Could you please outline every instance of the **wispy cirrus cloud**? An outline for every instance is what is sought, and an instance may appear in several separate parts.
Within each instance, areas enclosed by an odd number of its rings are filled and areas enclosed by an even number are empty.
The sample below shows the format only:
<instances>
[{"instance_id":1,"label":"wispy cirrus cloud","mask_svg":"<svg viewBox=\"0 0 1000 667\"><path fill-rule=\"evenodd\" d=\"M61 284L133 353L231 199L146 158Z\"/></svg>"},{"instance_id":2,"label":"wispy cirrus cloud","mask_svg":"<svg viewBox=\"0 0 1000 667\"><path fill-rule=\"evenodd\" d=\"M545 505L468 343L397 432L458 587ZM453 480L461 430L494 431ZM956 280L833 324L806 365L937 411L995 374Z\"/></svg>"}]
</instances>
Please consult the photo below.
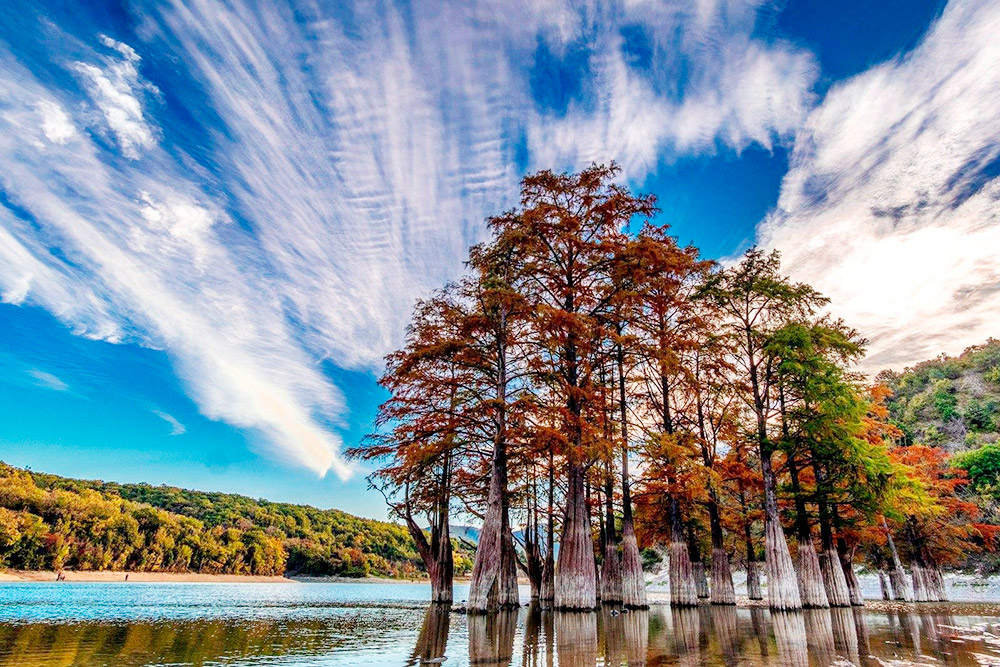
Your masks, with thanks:
<instances>
[{"instance_id":1,"label":"wispy cirrus cloud","mask_svg":"<svg viewBox=\"0 0 1000 667\"><path fill-rule=\"evenodd\" d=\"M530 121L527 132L537 166L565 165L572 166L617 159L628 177L640 179L656 168L658 160L715 151L718 145L738 151L754 143L770 149L775 142L791 140L816 101L812 89L820 71L810 52L778 40L763 40L753 36L760 2L738 0L730 2L627 2L614 14L597 13L601 22L593 26L598 46L590 55L591 77L584 84L588 93L570 104L567 113L537 112ZM640 32L627 41L623 28L642 25ZM648 57L651 67L635 67L631 61Z\"/></svg>"},{"instance_id":2,"label":"wispy cirrus cloud","mask_svg":"<svg viewBox=\"0 0 1000 667\"><path fill-rule=\"evenodd\" d=\"M170 414L163 411L152 409L153 414L160 418L169 424L171 428L170 435L173 436L177 436L186 433L186 427L180 421Z\"/></svg>"},{"instance_id":3,"label":"wispy cirrus cloud","mask_svg":"<svg viewBox=\"0 0 1000 667\"><path fill-rule=\"evenodd\" d=\"M62 143L52 142L37 122L38 104L63 106L30 72L8 57L3 62L0 85L10 95L0 116L5 126L0 143L4 192L11 205L0 209L4 234L15 241L1 250L8 260L0 275L6 301L31 301L46 307L84 335L112 342L136 341L167 350L204 414L259 433L263 444L289 460L322 472L331 467L346 475L349 468L339 459L340 440L319 420L336 418L343 400L303 348L285 314L278 286L259 273L247 270L262 261L249 238L235 230L229 219L160 147L153 147L132 164L117 163L87 134Z\"/></svg>"},{"instance_id":4,"label":"wispy cirrus cloud","mask_svg":"<svg viewBox=\"0 0 1000 667\"><path fill-rule=\"evenodd\" d=\"M778 209L760 226L759 237L765 245L783 250L786 267L797 277L809 281L832 299L832 310L871 339L871 352L864 366L870 370L913 363L945 352L952 353L1000 334L1000 118L1000 40L1000 5L966 0L953 0L916 50L836 85L811 115L796 139L790 171L784 179Z\"/></svg>"},{"instance_id":5,"label":"wispy cirrus cloud","mask_svg":"<svg viewBox=\"0 0 1000 667\"><path fill-rule=\"evenodd\" d=\"M72 44L71 54L26 64L0 43L0 179L8 206L0 207L0 294L6 302L42 304L82 335L111 342L135 342L164 349L203 414L251 431L272 454L320 472L349 473L335 428L349 407L323 368L327 360L341 367L374 370L399 340L413 300L461 272L467 247L483 237L482 219L512 203L520 170L535 167L567 168L617 158L631 177L642 178L661 156L786 141L807 116L816 66L807 51L753 36L759 2L477 3L442 1L413 5L345 3L268 3L167 0L127 5L136 34L126 42L101 32L76 38L54 34L51 43ZM578 58L580 85L563 113L537 101L531 78L542 43L564 65ZM51 69L64 71L71 81L59 84ZM638 34L638 51L625 35Z\"/></svg>"},{"instance_id":6,"label":"wispy cirrus cloud","mask_svg":"<svg viewBox=\"0 0 1000 667\"><path fill-rule=\"evenodd\" d=\"M70 389L69 385L55 375L51 373L37 369L30 369L26 372L33 378L35 385L56 391L64 392Z\"/></svg>"}]
</instances>

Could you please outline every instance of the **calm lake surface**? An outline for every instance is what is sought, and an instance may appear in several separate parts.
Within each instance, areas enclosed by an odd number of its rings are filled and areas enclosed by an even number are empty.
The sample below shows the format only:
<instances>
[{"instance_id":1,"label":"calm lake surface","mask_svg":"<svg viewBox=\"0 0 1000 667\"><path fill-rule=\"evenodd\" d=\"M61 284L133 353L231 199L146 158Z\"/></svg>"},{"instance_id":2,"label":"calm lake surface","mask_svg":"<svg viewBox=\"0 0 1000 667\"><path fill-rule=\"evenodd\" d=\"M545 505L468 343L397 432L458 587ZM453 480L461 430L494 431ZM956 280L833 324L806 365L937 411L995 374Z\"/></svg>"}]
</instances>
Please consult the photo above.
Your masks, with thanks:
<instances>
[{"instance_id":1,"label":"calm lake surface","mask_svg":"<svg viewBox=\"0 0 1000 667\"><path fill-rule=\"evenodd\" d=\"M821 610L779 615L762 609L706 607L680 610L657 604L648 611L614 614L608 608L596 613L550 613L528 608L488 618L461 615L427 607L428 586L416 584L93 584L65 583L0 585L0 665L26 667L42 665L435 665L497 665L557 665L561 667L603 665L1000 665L1000 619L965 605L960 613L879 612L857 609ZM456 600L465 598L467 587L456 589Z\"/></svg>"}]
</instances>

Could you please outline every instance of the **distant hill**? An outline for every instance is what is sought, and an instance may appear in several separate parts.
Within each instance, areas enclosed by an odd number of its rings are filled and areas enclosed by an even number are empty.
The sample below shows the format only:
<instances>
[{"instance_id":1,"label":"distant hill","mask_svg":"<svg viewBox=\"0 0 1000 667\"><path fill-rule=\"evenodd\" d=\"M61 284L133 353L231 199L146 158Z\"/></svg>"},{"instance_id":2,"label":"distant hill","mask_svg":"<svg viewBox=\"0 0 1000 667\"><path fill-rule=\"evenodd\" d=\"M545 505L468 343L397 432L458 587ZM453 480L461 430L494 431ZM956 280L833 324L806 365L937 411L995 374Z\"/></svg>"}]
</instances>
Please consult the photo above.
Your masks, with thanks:
<instances>
[{"instance_id":1,"label":"distant hill","mask_svg":"<svg viewBox=\"0 0 1000 667\"><path fill-rule=\"evenodd\" d=\"M1000 440L1000 340L991 339L984 344L969 348L957 357L941 356L900 372L886 371L878 376L894 391L889 402L890 418L903 431L905 444L919 443L940 446L950 451L972 449Z\"/></svg>"},{"instance_id":2,"label":"distant hill","mask_svg":"<svg viewBox=\"0 0 1000 667\"><path fill-rule=\"evenodd\" d=\"M356 517L341 511L253 499L240 495L186 490L175 487L79 480L23 470L0 463L0 566L27 569L48 569L182 571L247 574L281 574L402 577L418 576L422 566L410 536L403 526ZM460 546L455 565L459 573L471 566L470 550Z\"/></svg>"}]
</instances>

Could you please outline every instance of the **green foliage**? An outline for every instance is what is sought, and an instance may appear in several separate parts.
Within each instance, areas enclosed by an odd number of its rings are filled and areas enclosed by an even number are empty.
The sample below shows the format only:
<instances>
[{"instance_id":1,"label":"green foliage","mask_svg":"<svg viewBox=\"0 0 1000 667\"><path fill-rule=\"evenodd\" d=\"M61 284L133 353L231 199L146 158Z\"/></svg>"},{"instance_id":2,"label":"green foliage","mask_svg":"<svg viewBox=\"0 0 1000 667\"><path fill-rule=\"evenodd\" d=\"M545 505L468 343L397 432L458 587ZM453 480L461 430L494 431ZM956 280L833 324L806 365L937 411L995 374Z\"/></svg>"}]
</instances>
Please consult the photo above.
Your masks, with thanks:
<instances>
[{"instance_id":1,"label":"green foliage","mask_svg":"<svg viewBox=\"0 0 1000 667\"><path fill-rule=\"evenodd\" d=\"M49 569L171 571L267 575L289 574L357 576L417 576L419 561L412 541L403 526L359 518L340 511L257 500L238 495L189 491L173 487L76 480L16 469L0 462L0 566L25 569Z\"/></svg>"},{"instance_id":2,"label":"green foliage","mask_svg":"<svg viewBox=\"0 0 1000 667\"><path fill-rule=\"evenodd\" d=\"M998 418L1000 418L1000 401L993 399L971 399L968 403L964 411L964 421L971 431L996 431L998 426Z\"/></svg>"},{"instance_id":3,"label":"green foliage","mask_svg":"<svg viewBox=\"0 0 1000 667\"><path fill-rule=\"evenodd\" d=\"M954 394L954 389L946 378L934 381L933 395L933 403L942 421L948 422L957 415L957 398Z\"/></svg>"},{"instance_id":4,"label":"green foliage","mask_svg":"<svg viewBox=\"0 0 1000 667\"><path fill-rule=\"evenodd\" d=\"M654 567L662 562L660 554L653 549L646 547L640 553L642 561L642 567L644 571L650 571Z\"/></svg>"},{"instance_id":5,"label":"green foliage","mask_svg":"<svg viewBox=\"0 0 1000 667\"><path fill-rule=\"evenodd\" d=\"M942 356L919 364L900 373L885 372L879 377L894 391L888 403L892 423L903 432L902 444L928 443L941 446L951 451L964 447L997 441L1000 436L1000 340L990 340L982 345L970 347L957 357Z\"/></svg>"},{"instance_id":6,"label":"green foliage","mask_svg":"<svg viewBox=\"0 0 1000 667\"><path fill-rule=\"evenodd\" d=\"M953 457L951 465L966 471L974 489L979 493L1000 500L1000 444L988 444L974 450L960 453Z\"/></svg>"}]
</instances>

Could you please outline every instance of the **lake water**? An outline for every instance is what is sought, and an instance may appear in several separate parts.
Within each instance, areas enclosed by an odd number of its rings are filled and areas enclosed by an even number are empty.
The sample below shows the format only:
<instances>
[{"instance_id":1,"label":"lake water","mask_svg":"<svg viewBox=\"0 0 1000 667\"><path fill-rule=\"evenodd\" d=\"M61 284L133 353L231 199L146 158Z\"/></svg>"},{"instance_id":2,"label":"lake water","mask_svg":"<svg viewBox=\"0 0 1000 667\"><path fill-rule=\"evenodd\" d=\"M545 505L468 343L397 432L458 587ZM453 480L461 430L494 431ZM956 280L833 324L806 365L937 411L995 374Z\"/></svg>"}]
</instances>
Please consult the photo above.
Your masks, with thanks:
<instances>
[{"instance_id":1,"label":"lake water","mask_svg":"<svg viewBox=\"0 0 1000 667\"><path fill-rule=\"evenodd\" d=\"M416 584L90 584L66 583L0 585L0 665L24 667L56 665L251 665L310 666L439 664L442 657L445 665L555 665L559 666L626 665L1000 665L1000 618L985 615L986 607L962 605L935 613L841 609L775 615L763 609L703 607L678 611L659 604L646 611L616 614L607 608L597 613L551 613L529 608L491 617L471 617L427 607L428 586ZM456 599L464 598L467 588L458 585Z\"/></svg>"}]
</instances>

